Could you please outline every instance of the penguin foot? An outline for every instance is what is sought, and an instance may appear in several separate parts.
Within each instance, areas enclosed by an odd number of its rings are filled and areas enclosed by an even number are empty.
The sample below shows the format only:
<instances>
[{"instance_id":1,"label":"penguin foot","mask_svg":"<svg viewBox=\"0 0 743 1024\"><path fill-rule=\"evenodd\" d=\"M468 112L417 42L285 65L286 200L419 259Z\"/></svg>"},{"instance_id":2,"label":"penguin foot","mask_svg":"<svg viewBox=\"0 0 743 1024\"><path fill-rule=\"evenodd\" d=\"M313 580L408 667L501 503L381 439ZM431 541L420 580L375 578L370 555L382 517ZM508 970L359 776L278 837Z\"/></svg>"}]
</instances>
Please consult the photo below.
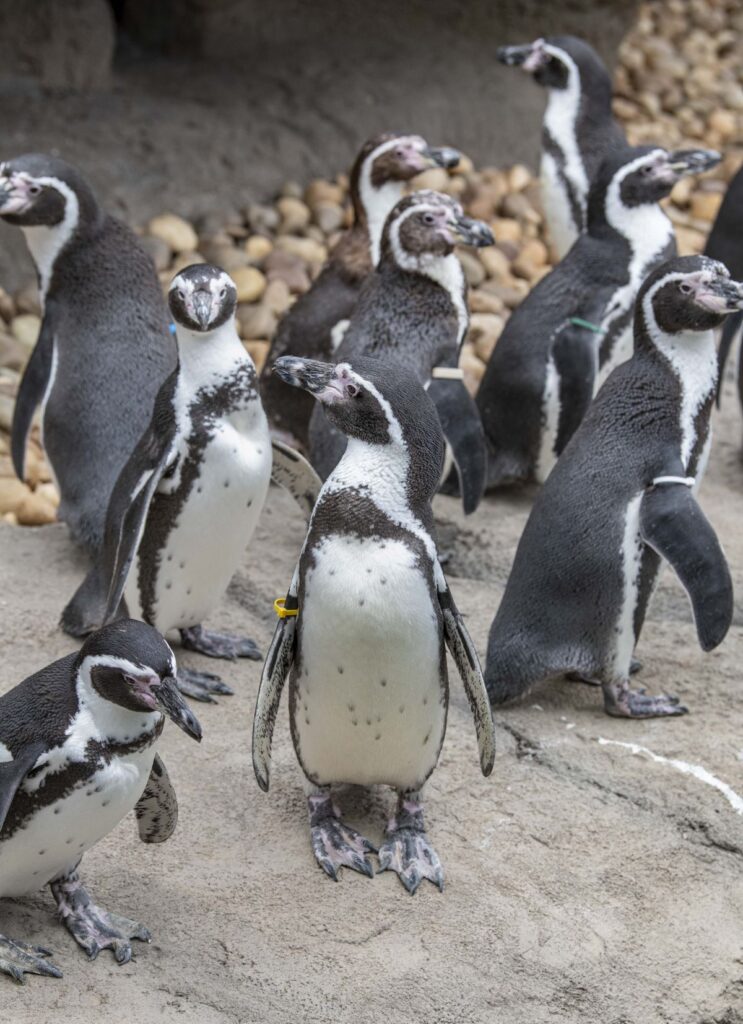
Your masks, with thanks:
<instances>
[{"instance_id":1,"label":"penguin foot","mask_svg":"<svg viewBox=\"0 0 743 1024\"><path fill-rule=\"evenodd\" d=\"M582 683L594 686L601 686L602 684L600 680L588 677L579 672L570 672L565 675L565 680L573 682ZM633 657L630 663L629 674L634 675L642 670L643 664L640 660Z\"/></svg>"},{"instance_id":2,"label":"penguin foot","mask_svg":"<svg viewBox=\"0 0 743 1024\"><path fill-rule=\"evenodd\" d=\"M234 691L218 675L207 672L202 672L182 665L178 667L176 682L180 692L198 701L216 703L213 693L228 696L233 695Z\"/></svg>"},{"instance_id":3,"label":"penguin foot","mask_svg":"<svg viewBox=\"0 0 743 1024\"><path fill-rule=\"evenodd\" d=\"M379 850L380 873L387 870L395 871L406 889L411 895L415 893L423 880L427 879L440 888L443 892L444 882L443 869L438 855L430 843L424 829L422 805L417 800L406 799L402 797L400 801L397 815L389 821L387 829L387 839L381 846Z\"/></svg>"},{"instance_id":4,"label":"penguin foot","mask_svg":"<svg viewBox=\"0 0 743 1024\"><path fill-rule=\"evenodd\" d=\"M375 847L364 837L340 820L339 812L327 793L309 795L308 800L310 820L312 849L319 865L333 880L338 881L340 868L346 867L371 877L375 874L373 866L367 855L377 852Z\"/></svg>"},{"instance_id":5,"label":"penguin foot","mask_svg":"<svg viewBox=\"0 0 743 1024\"><path fill-rule=\"evenodd\" d=\"M50 950L18 941L13 941L0 934L0 972L7 974L20 984L25 984L25 974L35 974L58 978L63 976L61 970L47 958L53 956Z\"/></svg>"},{"instance_id":6,"label":"penguin foot","mask_svg":"<svg viewBox=\"0 0 743 1024\"><path fill-rule=\"evenodd\" d=\"M101 950L110 948L118 964L123 965L132 959L131 940L136 939L145 942L151 942L150 932L140 924L124 917L104 910L93 903L76 871L49 884L57 904L59 916L67 929L92 960L96 958Z\"/></svg>"},{"instance_id":7,"label":"penguin foot","mask_svg":"<svg viewBox=\"0 0 743 1024\"><path fill-rule=\"evenodd\" d=\"M215 658L234 660L238 658L248 658L254 660L260 660L262 655L255 642L250 639L206 630L200 625L180 630L182 647Z\"/></svg>"},{"instance_id":8,"label":"penguin foot","mask_svg":"<svg viewBox=\"0 0 743 1024\"><path fill-rule=\"evenodd\" d=\"M612 684L604 685L604 699L605 709L608 714L617 717L645 718L682 715L688 713L688 708L680 703L679 698L670 695L648 696L645 689L631 690L626 682L620 685Z\"/></svg>"}]
</instances>

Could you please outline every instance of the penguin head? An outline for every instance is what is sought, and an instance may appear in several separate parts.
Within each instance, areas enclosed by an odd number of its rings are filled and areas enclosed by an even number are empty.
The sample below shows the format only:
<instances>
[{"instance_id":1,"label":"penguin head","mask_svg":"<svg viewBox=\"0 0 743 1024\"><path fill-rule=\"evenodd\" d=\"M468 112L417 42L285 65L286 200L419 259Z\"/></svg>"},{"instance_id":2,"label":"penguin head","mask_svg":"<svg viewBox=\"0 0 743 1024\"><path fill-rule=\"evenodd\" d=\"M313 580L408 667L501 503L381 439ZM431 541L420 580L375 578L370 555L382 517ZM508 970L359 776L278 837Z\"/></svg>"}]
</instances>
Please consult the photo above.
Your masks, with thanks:
<instances>
[{"instance_id":1,"label":"penguin head","mask_svg":"<svg viewBox=\"0 0 743 1024\"><path fill-rule=\"evenodd\" d=\"M207 264L194 264L179 272L172 281L168 295L169 308L174 321L191 332L206 334L225 324L234 316L237 303L237 292L233 281L221 268Z\"/></svg>"},{"instance_id":2,"label":"penguin head","mask_svg":"<svg viewBox=\"0 0 743 1024\"><path fill-rule=\"evenodd\" d=\"M201 726L181 695L176 684L176 662L172 651L161 635L155 629L139 620L122 619L103 627L87 638L80 651L76 663L78 675L87 681L97 697L134 713L161 711L189 735L197 740L201 739Z\"/></svg>"},{"instance_id":3,"label":"penguin head","mask_svg":"<svg viewBox=\"0 0 743 1024\"><path fill-rule=\"evenodd\" d=\"M579 38L571 36L553 36L538 39L529 44L499 47L496 53L497 60L508 66L517 66L533 76L534 80L544 88L564 90L572 86L581 87L581 72L588 77L593 69L597 74L589 77L593 79L608 76L598 55L589 45Z\"/></svg>"},{"instance_id":4,"label":"penguin head","mask_svg":"<svg viewBox=\"0 0 743 1024\"><path fill-rule=\"evenodd\" d=\"M375 191L392 181L405 182L425 170L435 167L453 168L459 163L460 155L458 151L448 147L431 148L423 137L416 135L384 133L367 140L358 155L351 172L351 191L360 190L362 176Z\"/></svg>"},{"instance_id":5,"label":"penguin head","mask_svg":"<svg viewBox=\"0 0 743 1024\"><path fill-rule=\"evenodd\" d=\"M403 269L420 270L422 265L434 258L448 256L458 244L480 247L494 244L494 238L487 224L464 215L461 205L450 196L429 190L422 190L409 195L398 202L387 218L382 237L382 255L390 256Z\"/></svg>"},{"instance_id":6,"label":"penguin head","mask_svg":"<svg viewBox=\"0 0 743 1024\"><path fill-rule=\"evenodd\" d=\"M699 149L668 151L659 147L639 146L624 148L607 156L602 162L594 178L588 199L589 221L596 218L604 219L620 230L622 211L647 204L654 204L669 194L681 177L704 172L719 163L721 156L716 151Z\"/></svg>"},{"instance_id":7,"label":"penguin head","mask_svg":"<svg viewBox=\"0 0 743 1024\"><path fill-rule=\"evenodd\" d=\"M62 160L41 154L30 154L0 163L0 216L7 222L17 226L54 228L66 221L73 226L84 220L94 220L98 215L98 206L89 185L77 169Z\"/></svg>"},{"instance_id":8,"label":"penguin head","mask_svg":"<svg viewBox=\"0 0 743 1024\"><path fill-rule=\"evenodd\" d=\"M685 256L666 261L647 277L639 290L636 305L636 319L651 339L659 332L669 335L709 331L719 326L728 315L743 309L743 283L733 281L725 265L706 256Z\"/></svg>"},{"instance_id":9,"label":"penguin head","mask_svg":"<svg viewBox=\"0 0 743 1024\"><path fill-rule=\"evenodd\" d=\"M284 355L275 361L274 370L286 383L303 388L322 404L328 421L350 439L387 451L390 456L402 454L409 456L410 464L415 466L416 494L429 502L437 488L443 465L445 444L436 408L415 374L404 365L387 363L374 358L354 358L352 363L331 364Z\"/></svg>"}]
</instances>

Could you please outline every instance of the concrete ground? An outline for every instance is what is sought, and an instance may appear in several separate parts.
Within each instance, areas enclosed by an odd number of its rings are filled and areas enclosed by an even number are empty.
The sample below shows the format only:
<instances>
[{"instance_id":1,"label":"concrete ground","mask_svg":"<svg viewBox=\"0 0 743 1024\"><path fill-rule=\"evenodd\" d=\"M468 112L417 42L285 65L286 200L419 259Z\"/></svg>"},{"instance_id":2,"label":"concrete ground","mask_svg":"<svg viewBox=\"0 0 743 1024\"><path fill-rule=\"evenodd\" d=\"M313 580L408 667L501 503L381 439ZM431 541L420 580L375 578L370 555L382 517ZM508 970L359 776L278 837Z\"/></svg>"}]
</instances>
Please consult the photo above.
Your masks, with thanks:
<instances>
[{"instance_id":1,"label":"concrete ground","mask_svg":"<svg viewBox=\"0 0 743 1024\"><path fill-rule=\"evenodd\" d=\"M496 715L499 749L492 778L480 777L473 728L462 691L455 681L448 737L428 794L428 826L448 877L443 895L428 884L411 899L392 873L369 879L348 873L335 885L314 865L299 775L283 707L277 722L271 792L261 794L251 773L250 732L260 664L224 665L236 695L199 712L206 736L200 748L169 725L162 750L180 799L181 820L175 836L162 848L140 844L132 816L83 860L84 877L101 904L147 923L154 934L153 945L137 947L137 961L119 968L107 952L90 964L55 918L49 893L1 905L0 930L53 948L63 980L32 977L23 989L0 977L2 1018L14 1024L114 1024L134 1020L184 1024L371 1024L386 1019L402 1024L553 1024L741 1024L743 1020L743 816L721 792L670 761L699 766L743 796L740 684L743 643L740 597L734 625L721 648L706 656L698 648L686 598L674 575L665 572L639 646L647 688L676 692L692 711L682 719L633 722L607 718L594 688L565 682L545 687ZM36 530L0 527L2 689L69 650L70 643L56 628L57 615L79 575L63 526ZM481 652L531 502L524 496L490 499L464 524L453 499L436 499L442 549L448 549L451 586ZM302 520L285 495L273 490L257 538L213 622L246 631L267 648L274 624L272 600L285 591L303 534ZM739 596L743 582L741 422L730 388L701 500L727 549ZM376 841L381 837L388 793L344 796L349 821ZM669 761L634 752L634 743ZM193 654L183 660L215 668Z\"/></svg>"}]
</instances>

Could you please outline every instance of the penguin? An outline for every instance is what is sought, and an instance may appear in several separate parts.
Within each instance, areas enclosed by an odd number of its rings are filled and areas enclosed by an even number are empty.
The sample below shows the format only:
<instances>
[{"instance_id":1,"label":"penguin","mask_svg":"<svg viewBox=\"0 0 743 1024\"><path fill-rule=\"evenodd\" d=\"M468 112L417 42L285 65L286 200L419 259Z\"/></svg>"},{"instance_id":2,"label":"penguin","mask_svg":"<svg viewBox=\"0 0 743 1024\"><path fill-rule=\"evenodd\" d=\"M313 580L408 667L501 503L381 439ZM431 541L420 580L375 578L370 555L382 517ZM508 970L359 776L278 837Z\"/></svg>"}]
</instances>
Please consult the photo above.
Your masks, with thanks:
<instances>
[{"instance_id":1,"label":"penguin","mask_svg":"<svg viewBox=\"0 0 743 1024\"><path fill-rule=\"evenodd\" d=\"M141 622L126 620L107 626L88 638L81 649L46 666L0 697L0 898L24 896L49 884L63 924L92 960L104 949L110 949L119 965L132 958L131 940L151 941L150 933L141 924L96 906L79 876L82 856L112 831L131 810L135 810L140 838L148 844L167 841L176 827L178 808L175 792L157 750L166 715L188 735L200 742L201 727L175 686L176 664L171 648L155 630ZM0 935L0 971L23 983L27 974L62 977L48 950Z\"/></svg>"},{"instance_id":2,"label":"penguin","mask_svg":"<svg viewBox=\"0 0 743 1024\"><path fill-rule=\"evenodd\" d=\"M743 166L741 166L730 182L710 233L705 249L705 254L714 259L725 264L736 279L743 279ZM725 364L735 340L740 333L743 325L743 312L727 317L722 328L719 353L720 370L717 401L719 407ZM738 354L737 381L739 400L743 408L743 361Z\"/></svg>"},{"instance_id":3,"label":"penguin","mask_svg":"<svg viewBox=\"0 0 743 1024\"><path fill-rule=\"evenodd\" d=\"M460 487L465 513L476 509L484 489L486 462L485 443L477 409L460 376L457 380L457 362L469 321L464 273L454 250L456 243L480 247L493 244L493 236L487 224L464 216L460 203L447 195L425 190L403 198L393 209L384 226L379 263L365 284L345 334L336 352L336 359L354 364L357 356L368 356L403 364L413 369L434 402L460 478ZM342 431L334 427L319 404L312 414L309 433L310 460L322 478L326 478L338 462L347 443Z\"/></svg>"},{"instance_id":4,"label":"penguin","mask_svg":"<svg viewBox=\"0 0 743 1024\"><path fill-rule=\"evenodd\" d=\"M237 296L235 285L223 269L200 263L184 269L173 279L168 295L170 311L175 323L180 364L159 391L152 419L116 482L108 511L101 574L109 583L105 622L120 614L123 596L126 614L135 614L163 633L178 628L183 647L215 658L262 657L253 640L208 631L201 625L223 596L258 523L275 463L287 472L275 474L284 485L305 479L293 492L309 517L321 483L307 462L277 440L273 445L259 395L255 367L237 334L235 319ZM213 701L212 693L232 693L216 674L180 666L177 679L180 690L200 701Z\"/></svg>"},{"instance_id":5,"label":"penguin","mask_svg":"<svg viewBox=\"0 0 743 1024\"><path fill-rule=\"evenodd\" d=\"M649 147L635 147L612 153L604 159L592 185L589 197L587 231L577 239L567 256L540 281L510 317L487 366L476 399L489 447L488 486L493 487L533 480L543 483L585 414L596 390L613 368L632 354L632 308L639 286L651 270L676 254L674 227L659 203L681 177L703 171L720 161L719 153L705 150L668 151Z\"/></svg>"},{"instance_id":6,"label":"penguin","mask_svg":"<svg viewBox=\"0 0 743 1024\"><path fill-rule=\"evenodd\" d=\"M12 455L16 474L23 480L25 447L36 406L42 405L43 444L61 499L59 517L68 525L73 539L94 556L102 545L106 508L116 479L151 416L158 389L175 366L176 354L156 269L130 229L102 210L88 182L77 168L50 156L32 153L0 164L0 218L22 229L37 271L43 316L39 338L26 367L17 396L12 427ZM87 631L87 624L99 620L105 595L99 581L92 575L63 614L63 627L75 636Z\"/></svg>"},{"instance_id":7,"label":"penguin","mask_svg":"<svg viewBox=\"0 0 743 1024\"><path fill-rule=\"evenodd\" d=\"M346 451L321 490L286 598L275 602L279 619L261 679L253 727L253 764L259 787L268 791L273 729L286 676L291 671L289 704L293 744L306 779L312 848L320 867L334 880L343 865L372 877L372 844L342 821L331 788L342 783L391 786L400 798L378 853L380 871L393 870L411 894L425 878L442 888L444 869L425 832L420 789L436 767L444 737L449 699L445 646L449 648L465 688L475 722L482 773L489 776L496 755L493 724L476 651L455 605L436 552L431 505L443 465L444 443L435 408L420 384L417 373L405 365L362 357L336 365L286 356L276 362L276 373L287 383L304 388L325 406L334 425L348 436Z\"/></svg>"},{"instance_id":8,"label":"penguin","mask_svg":"<svg viewBox=\"0 0 743 1024\"><path fill-rule=\"evenodd\" d=\"M263 403L272 428L292 446L307 451L307 430L314 403L308 394L300 392L290 398L280 380L271 374L275 360L285 354L328 360L333 353L334 339L339 337L355 306L362 285L379 259L382 231L387 215L403 195L408 181L424 170L435 167L451 168L459 164L460 154L449 147L433 148L420 136L386 133L371 138L362 146L350 172L349 190L353 209L353 224L332 250L329 259L310 289L294 303L282 319L272 342L261 376L260 383Z\"/></svg>"},{"instance_id":9,"label":"penguin","mask_svg":"<svg viewBox=\"0 0 743 1024\"><path fill-rule=\"evenodd\" d=\"M627 146L624 133L612 115L612 81L607 69L594 49L581 39L571 36L552 36L524 45L499 47L496 56L499 61L509 66L519 66L533 77L537 83L548 90L548 100L542 126L542 151L540 171L544 212L555 256L559 260L566 254L580 233L585 230L589 187L595 173L606 154Z\"/></svg>"},{"instance_id":10,"label":"penguin","mask_svg":"<svg viewBox=\"0 0 743 1024\"><path fill-rule=\"evenodd\" d=\"M724 640L733 612L732 581L720 543L696 500L710 445L710 415L718 379L714 329L743 306L743 284L732 281L724 266L705 257L678 257L655 269L642 285L635 305L635 354L611 373L538 496L519 543L511 572L489 635L485 679L494 705L523 694L535 683L570 672L602 686L605 710L611 715L638 718L683 714L688 710L672 697L631 690L628 682L632 655L663 560L669 562L688 593L702 650L710 651Z\"/></svg>"}]
</instances>

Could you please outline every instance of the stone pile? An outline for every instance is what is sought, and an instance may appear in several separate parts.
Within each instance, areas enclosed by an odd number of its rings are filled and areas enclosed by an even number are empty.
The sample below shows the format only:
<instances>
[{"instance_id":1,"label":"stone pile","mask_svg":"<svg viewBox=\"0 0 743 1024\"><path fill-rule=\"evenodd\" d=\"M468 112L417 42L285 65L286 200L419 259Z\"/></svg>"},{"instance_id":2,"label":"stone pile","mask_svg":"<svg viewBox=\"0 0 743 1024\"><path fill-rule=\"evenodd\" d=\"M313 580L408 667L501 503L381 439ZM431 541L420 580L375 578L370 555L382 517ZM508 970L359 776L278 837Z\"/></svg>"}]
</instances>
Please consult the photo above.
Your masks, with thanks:
<instances>
[{"instance_id":1,"label":"stone pile","mask_svg":"<svg viewBox=\"0 0 743 1024\"><path fill-rule=\"evenodd\" d=\"M743 63L735 45L743 30L743 9L738 0L653 0L641 6L637 25L622 47L616 75L615 111L632 143L656 142L672 148L703 145L723 150L727 156L718 169L700 179L681 181L665 205L676 227L681 253L701 252L727 181L743 160ZM329 252L351 220L347 176L339 174L333 180L317 179L304 186L288 181L273 203L257 203L223 218L207 217L193 224L172 213L161 213L138 231L152 258L165 292L176 272L194 262L209 261L228 270L238 288L238 331L260 371L280 318L318 274ZM476 168L465 156L455 170L429 170L413 181L413 187L437 189L459 198L468 213L491 224L496 244L488 249L460 253L470 291L471 326L460 360L468 387L474 392L510 313L552 266L540 203L538 182L526 166ZM53 521L58 501L39 444L38 432L32 435L27 461L28 483L22 484L13 477L8 439L14 393L22 369L39 333L40 313L35 285L31 282L12 297L0 287L0 517L28 526Z\"/></svg>"}]
</instances>

